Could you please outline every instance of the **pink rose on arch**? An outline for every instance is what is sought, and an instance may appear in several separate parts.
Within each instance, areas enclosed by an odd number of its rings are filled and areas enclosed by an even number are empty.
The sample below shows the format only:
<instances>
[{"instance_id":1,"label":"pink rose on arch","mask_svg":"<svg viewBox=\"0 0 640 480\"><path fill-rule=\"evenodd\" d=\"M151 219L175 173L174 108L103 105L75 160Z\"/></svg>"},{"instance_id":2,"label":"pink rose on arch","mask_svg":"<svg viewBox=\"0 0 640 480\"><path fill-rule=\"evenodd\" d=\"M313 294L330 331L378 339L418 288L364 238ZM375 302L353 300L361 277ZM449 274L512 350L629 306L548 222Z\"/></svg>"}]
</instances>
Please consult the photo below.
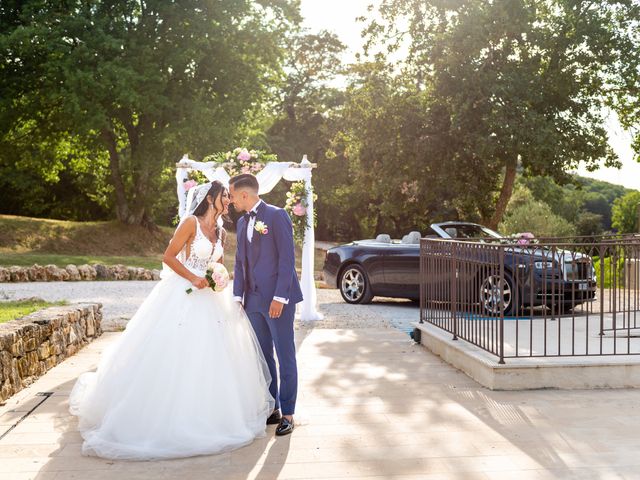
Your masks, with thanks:
<instances>
[{"instance_id":1,"label":"pink rose on arch","mask_svg":"<svg viewBox=\"0 0 640 480\"><path fill-rule=\"evenodd\" d=\"M304 207L301 203L297 203L293 208L292 210L295 216L304 216L306 213L306 207Z\"/></svg>"},{"instance_id":2,"label":"pink rose on arch","mask_svg":"<svg viewBox=\"0 0 640 480\"><path fill-rule=\"evenodd\" d=\"M246 149L242 149L239 154L238 153L237 159L241 161L248 161L251 159L251 155L250 154Z\"/></svg>"},{"instance_id":3,"label":"pink rose on arch","mask_svg":"<svg viewBox=\"0 0 640 480\"><path fill-rule=\"evenodd\" d=\"M197 185L197 182L194 180L187 180L189 181L185 181L183 184L185 191L189 191L189 190Z\"/></svg>"}]
</instances>

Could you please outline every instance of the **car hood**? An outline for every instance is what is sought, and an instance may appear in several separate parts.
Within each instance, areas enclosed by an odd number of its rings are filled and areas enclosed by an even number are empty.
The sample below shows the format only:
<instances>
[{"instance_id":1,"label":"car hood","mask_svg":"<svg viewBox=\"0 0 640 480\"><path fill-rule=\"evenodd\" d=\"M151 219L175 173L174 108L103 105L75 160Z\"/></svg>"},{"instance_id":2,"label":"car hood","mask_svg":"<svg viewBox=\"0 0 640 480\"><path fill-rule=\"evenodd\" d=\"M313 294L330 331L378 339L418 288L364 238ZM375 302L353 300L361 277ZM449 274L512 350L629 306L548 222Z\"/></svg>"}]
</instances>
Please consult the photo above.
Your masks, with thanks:
<instances>
[{"instance_id":1,"label":"car hood","mask_svg":"<svg viewBox=\"0 0 640 480\"><path fill-rule=\"evenodd\" d=\"M590 261L591 257L580 252L573 252L569 250L561 249L557 249L554 251L546 247L538 247L534 245L518 247L510 247L504 250L515 255L528 256L533 256L536 261L553 261L563 264L561 263L576 261Z\"/></svg>"}]
</instances>

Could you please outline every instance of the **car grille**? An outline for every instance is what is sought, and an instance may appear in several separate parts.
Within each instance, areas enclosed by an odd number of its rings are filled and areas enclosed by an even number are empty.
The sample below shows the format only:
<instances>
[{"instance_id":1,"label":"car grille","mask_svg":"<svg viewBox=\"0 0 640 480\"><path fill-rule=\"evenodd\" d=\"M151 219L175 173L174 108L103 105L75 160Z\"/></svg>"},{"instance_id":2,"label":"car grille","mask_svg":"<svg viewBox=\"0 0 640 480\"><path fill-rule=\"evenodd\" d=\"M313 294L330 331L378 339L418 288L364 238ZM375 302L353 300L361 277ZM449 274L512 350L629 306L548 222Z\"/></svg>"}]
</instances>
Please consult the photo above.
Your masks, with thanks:
<instances>
[{"instance_id":1,"label":"car grille","mask_svg":"<svg viewBox=\"0 0 640 480\"><path fill-rule=\"evenodd\" d=\"M565 280L569 281L573 281L590 280L592 276L592 263L588 260L579 260L575 261L570 261L565 263L564 268L564 272Z\"/></svg>"}]
</instances>

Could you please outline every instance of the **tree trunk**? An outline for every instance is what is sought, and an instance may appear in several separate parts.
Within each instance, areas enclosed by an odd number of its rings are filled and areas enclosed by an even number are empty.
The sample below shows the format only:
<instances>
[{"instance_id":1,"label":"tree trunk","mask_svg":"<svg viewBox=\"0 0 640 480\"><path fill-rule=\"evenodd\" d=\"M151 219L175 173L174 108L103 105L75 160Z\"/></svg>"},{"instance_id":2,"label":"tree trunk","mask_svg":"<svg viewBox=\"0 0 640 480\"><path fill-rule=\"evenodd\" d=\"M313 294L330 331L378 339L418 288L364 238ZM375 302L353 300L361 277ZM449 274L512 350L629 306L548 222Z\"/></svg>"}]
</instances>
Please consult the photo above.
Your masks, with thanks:
<instances>
[{"instance_id":1,"label":"tree trunk","mask_svg":"<svg viewBox=\"0 0 640 480\"><path fill-rule=\"evenodd\" d=\"M102 136L106 144L109 155L110 176L114 187L116 199L116 213L118 220L124 223L129 223L129 207L126 195L125 187L122 178L121 174L115 134L109 130L102 130Z\"/></svg>"},{"instance_id":2,"label":"tree trunk","mask_svg":"<svg viewBox=\"0 0 640 480\"><path fill-rule=\"evenodd\" d=\"M128 196L120 167L120 157L117 147L117 139L113 131L106 129L101 133L108 150L110 170L112 183L114 187L116 199L116 212L118 220L129 225L140 225L153 230L155 227L147 211L145 199L149 192L149 179L150 173L149 166L145 161L140 150L141 145L139 140L138 129L131 124L123 122L128 137L133 165L132 173L133 181L133 187ZM148 123L146 117L140 117L140 125Z\"/></svg>"},{"instance_id":3,"label":"tree trunk","mask_svg":"<svg viewBox=\"0 0 640 480\"><path fill-rule=\"evenodd\" d=\"M515 182L517 170L517 160L507 162L505 174L502 187L498 198L493 216L489 221L488 227L492 229L496 230L499 224L502 220L508 204L513 192L513 189Z\"/></svg>"}]
</instances>

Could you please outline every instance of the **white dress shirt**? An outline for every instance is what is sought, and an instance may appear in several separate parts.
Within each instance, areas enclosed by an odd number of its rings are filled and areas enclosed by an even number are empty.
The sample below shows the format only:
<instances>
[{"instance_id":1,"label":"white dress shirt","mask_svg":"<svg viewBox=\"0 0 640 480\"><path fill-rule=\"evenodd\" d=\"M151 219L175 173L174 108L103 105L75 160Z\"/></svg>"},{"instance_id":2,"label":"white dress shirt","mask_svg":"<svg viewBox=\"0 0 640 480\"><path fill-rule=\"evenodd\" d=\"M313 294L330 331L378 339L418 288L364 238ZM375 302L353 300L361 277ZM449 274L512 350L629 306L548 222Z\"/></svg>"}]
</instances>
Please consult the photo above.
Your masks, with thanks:
<instances>
[{"instance_id":1,"label":"white dress shirt","mask_svg":"<svg viewBox=\"0 0 640 480\"><path fill-rule=\"evenodd\" d=\"M253 235L256 220L256 216L250 216L248 221L247 228L247 239L249 243L251 243ZM258 200L258 202L248 211L257 213L257 210L259 206L262 202L262 200Z\"/></svg>"},{"instance_id":2,"label":"white dress shirt","mask_svg":"<svg viewBox=\"0 0 640 480\"><path fill-rule=\"evenodd\" d=\"M247 240L250 244L252 241L255 226L256 218L255 216L250 216L248 221L247 228ZM253 212L257 213L258 208L262 202L261 198L248 212ZM288 304L290 300L275 296L272 299L284 304ZM234 297L234 301L235 300L239 302L243 302L241 297Z\"/></svg>"}]
</instances>

